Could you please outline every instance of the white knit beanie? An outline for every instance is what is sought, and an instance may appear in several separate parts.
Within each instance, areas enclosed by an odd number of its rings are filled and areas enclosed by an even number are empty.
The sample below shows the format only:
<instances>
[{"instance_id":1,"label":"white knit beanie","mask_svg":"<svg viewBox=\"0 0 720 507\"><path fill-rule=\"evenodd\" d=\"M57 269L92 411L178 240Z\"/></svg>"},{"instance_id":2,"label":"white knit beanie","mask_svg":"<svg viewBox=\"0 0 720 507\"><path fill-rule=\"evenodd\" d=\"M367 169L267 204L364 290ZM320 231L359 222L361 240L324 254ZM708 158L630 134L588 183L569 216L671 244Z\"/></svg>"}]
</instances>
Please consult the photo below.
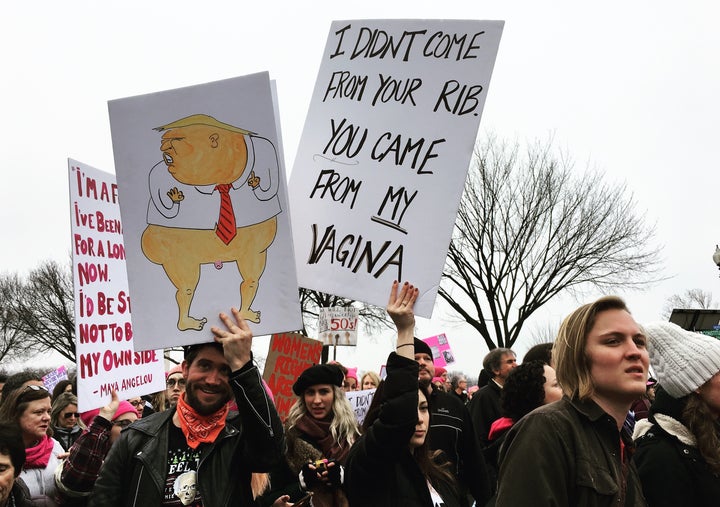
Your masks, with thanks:
<instances>
[{"instance_id":1,"label":"white knit beanie","mask_svg":"<svg viewBox=\"0 0 720 507\"><path fill-rule=\"evenodd\" d=\"M688 395L713 377L716 373L720 372L720 340L706 335L685 330L677 325L669 322L655 322L642 326L649 341L648 348L651 363L660 384L668 394L675 398L680 398Z\"/></svg>"}]
</instances>

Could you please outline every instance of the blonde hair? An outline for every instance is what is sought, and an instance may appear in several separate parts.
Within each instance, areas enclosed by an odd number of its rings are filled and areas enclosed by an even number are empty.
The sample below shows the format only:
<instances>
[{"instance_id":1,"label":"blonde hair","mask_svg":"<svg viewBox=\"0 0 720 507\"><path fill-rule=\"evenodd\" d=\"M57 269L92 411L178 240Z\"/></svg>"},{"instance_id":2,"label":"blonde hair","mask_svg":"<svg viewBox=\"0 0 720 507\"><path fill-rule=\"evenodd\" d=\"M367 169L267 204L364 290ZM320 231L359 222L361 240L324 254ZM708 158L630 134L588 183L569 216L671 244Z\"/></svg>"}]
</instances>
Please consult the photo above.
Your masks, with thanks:
<instances>
[{"instance_id":1,"label":"blonde hair","mask_svg":"<svg viewBox=\"0 0 720 507\"><path fill-rule=\"evenodd\" d=\"M376 388L378 387L380 383L380 379L378 375L374 372L372 371L368 371L362 375L360 382L359 389L364 389L363 385L366 377L370 377L373 382L374 383Z\"/></svg>"},{"instance_id":2,"label":"blonde hair","mask_svg":"<svg viewBox=\"0 0 720 507\"><path fill-rule=\"evenodd\" d=\"M568 316L563 322L559 330L552 352L558 382L566 395L572 397L576 396L583 400L591 397L594 392L594 384L590 372L590 363L586 354L586 348L587 338L594 325L598 314L608 310L621 310L629 312L625 303L622 299L616 296L605 296L592 303L581 306Z\"/></svg>"},{"instance_id":3,"label":"blonde hair","mask_svg":"<svg viewBox=\"0 0 720 507\"><path fill-rule=\"evenodd\" d=\"M355 414L342 388L332 384L333 395L332 412L332 420L330 426L330 431L335 443L342 447L346 445L351 446L360 434ZM286 426L287 430L291 429L298 422L300 418L308 413L306 405L304 400L304 396L299 396L289 412L286 422Z\"/></svg>"}]
</instances>

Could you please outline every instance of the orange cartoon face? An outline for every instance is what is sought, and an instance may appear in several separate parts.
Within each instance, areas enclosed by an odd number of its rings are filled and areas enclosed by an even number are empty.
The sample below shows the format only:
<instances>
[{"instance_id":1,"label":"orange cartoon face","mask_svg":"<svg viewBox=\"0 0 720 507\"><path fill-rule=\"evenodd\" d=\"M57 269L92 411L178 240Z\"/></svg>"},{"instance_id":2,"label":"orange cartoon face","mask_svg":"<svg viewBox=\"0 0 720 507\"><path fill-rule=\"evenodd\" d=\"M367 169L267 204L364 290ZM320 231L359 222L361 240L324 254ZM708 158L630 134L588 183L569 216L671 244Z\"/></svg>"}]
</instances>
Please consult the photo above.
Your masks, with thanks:
<instances>
[{"instance_id":1,"label":"orange cartoon face","mask_svg":"<svg viewBox=\"0 0 720 507\"><path fill-rule=\"evenodd\" d=\"M204 125L190 125L170 129L163 133L160 147L169 172L181 183L192 185L212 185L224 183L231 183L241 177L247 163L247 146L243 135L216 127Z\"/></svg>"}]
</instances>

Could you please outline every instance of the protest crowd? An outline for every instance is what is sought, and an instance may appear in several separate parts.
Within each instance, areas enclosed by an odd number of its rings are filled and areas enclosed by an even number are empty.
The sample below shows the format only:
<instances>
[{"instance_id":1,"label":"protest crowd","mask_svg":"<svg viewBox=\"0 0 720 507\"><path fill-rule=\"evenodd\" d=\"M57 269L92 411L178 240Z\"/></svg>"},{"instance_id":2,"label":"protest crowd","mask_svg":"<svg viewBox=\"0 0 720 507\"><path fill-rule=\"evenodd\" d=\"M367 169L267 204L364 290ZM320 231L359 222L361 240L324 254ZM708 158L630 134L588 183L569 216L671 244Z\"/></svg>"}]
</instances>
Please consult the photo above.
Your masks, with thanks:
<instances>
[{"instance_id":1,"label":"protest crowd","mask_svg":"<svg viewBox=\"0 0 720 507\"><path fill-rule=\"evenodd\" d=\"M220 316L224 326L211 328L213 341L184 347L184 362L166 372L167 390L121 401L114 390L107 405L79 414L75 385L69 379L58 382L50 392L36 372L26 370L4 377L0 405L0 503L17 506L118 506L141 505L200 506L255 505L282 507L309 505L320 507L393 505L446 507L469 506L717 505L720 494L720 441L717 434L720 411L720 341L666 322L637 324L622 299L607 296L573 310L564 321L554 342L534 346L520 362L512 350L498 347L483 357L478 389L468 393L466 376L455 376L446 382L444 369L434 366L431 347L414 336L416 286L393 282L386 311L398 329L395 350L385 359L385 378L332 362L310 366L295 379L292 390L296 398L284 422L279 416L272 393L252 359L252 331L237 309ZM373 401L360 423L345 394L359 389L374 389ZM657 380L648 376L651 365Z\"/></svg>"}]
</instances>

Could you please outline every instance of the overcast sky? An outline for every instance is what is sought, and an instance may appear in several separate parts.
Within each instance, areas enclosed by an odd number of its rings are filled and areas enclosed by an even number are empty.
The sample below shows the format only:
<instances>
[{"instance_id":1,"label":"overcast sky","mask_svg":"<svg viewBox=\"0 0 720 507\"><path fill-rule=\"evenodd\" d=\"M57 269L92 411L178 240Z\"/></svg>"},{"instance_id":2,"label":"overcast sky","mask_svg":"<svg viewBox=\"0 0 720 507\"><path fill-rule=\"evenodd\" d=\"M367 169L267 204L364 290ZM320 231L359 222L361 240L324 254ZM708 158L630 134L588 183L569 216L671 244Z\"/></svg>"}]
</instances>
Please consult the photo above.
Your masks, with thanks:
<instances>
[{"instance_id":1,"label":"overcast sky","mask_svg":"<svg viewBox=\"0 0 720 507\"><path fill-rule=\"evenodd\" d=\"M567 1L419 1L389 0L288 2L186 1L163 2L129 1L120 3L41 0L4 5L0 23L0 45L2 53L0 156L4 164L5 184L0 187L0 223L4 245L0 252L1 270L25 273L47 259L69 260L70 236L66 158L70 157L106 171L114 172L107 108L107 100L212 81L267 70L277 82L286 164L291 169L331 20L340 19L435 18L452 19L500 19L506 22L480 128L521 140L553 137L575 160L578 171L590 166L604 171L609 181L626 183L649 222L657 226L657 243L663 247L664 281L641 293L624 294L638 321L658 320L666 297L692 287L710 291L720 300L720 279L711 257L720 236L715 223L717 169L720 149L720 67L716 60L720 48L719 7L712 2L626 1L587 2ZM418 334L424 336L446 332L459 358L459 368L475 376L487 349L477 336L444 320L441 307L432 319L419 321ZM340 350L337 358L362 369L376 369L390 349L390 337L381 336L372 344L366 337L357 351ZM522 354L528 347L532 328L557 324L578 302L566 297L541 311L515 349Z\"/></svg>"}]
</instances>

